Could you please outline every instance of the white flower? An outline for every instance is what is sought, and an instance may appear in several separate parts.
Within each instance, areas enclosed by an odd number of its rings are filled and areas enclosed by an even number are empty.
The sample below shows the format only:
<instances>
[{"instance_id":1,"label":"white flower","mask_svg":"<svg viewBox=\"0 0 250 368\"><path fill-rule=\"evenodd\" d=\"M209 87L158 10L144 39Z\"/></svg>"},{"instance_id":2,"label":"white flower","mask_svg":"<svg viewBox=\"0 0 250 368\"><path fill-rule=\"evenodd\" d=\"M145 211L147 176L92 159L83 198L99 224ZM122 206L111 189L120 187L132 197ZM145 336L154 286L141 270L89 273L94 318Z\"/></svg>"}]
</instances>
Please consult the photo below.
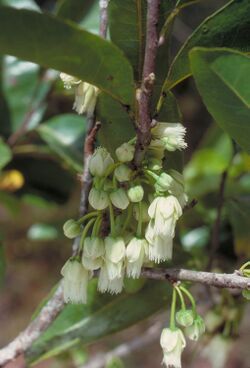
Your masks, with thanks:
<instances>
[{"instance_id":1,"label":"white flower","mask_svg":"<svg viewBox=\"0 0 250 368\"><path fill-rule=\"evenodd\" d=\"M102 266L104 253L105 253L104 242L101 238L97 237L88 237L84 239L84 244L82 258L82 263L85 268L92 271L98 269Z\"/></svg>"},{"instance_id":2,"label":"white flower","mask_svg":"<svg viewBox=\"0 0 250 368\"><path fill-rule=\"evenodd\" d=\"M123 188L119 188L110 193L110 199L113 205L118 208L123 210L127 208L129 204L129 200L127 196L126 192Z\"/></svg>"},{"instance_id":3,"label":"white flower","mask_svg":"<svg viewBox=\"0 0 250 368\"><path fill-rule=\"evenodd\" d=\"M99 92L98 88L86 82L82 82L76 87L75 94L75 101L73 107L73 109L77 111L78 114L86 114L90 117L93 113L95 108L97 97Z\"/></svg>"},{"instance_id":4,"label":"white flower","mask_svg":"<svg viewBox=\"0 0 250 368\"><path fill-rule=\"evenodd\" d=\"M181 368L181 356L182 352L186 345L186 343L185 338L181 330L179 329L172 330L168 328L164 328L161 335L160 342L161 346L163 350L163 365L164 363L167 368Z\"/></svg>"},{"instance_id":5,"label":"white flower","mask_svg":"<svg viewBox=\"0 0 250 368\"><path fill-rule=\"evenodd\" d=\"M117 278L121 278L122 276L124 265L125 251L126 251L125 247L125 243L122 237L112 238L114 237L109 236L104 239L105 247L105 263L108 275L109 280L112 280Z\"/></svg>"},{"instance_id":6,"label":"white flower","mask_svg":"<svg viewBox=\"0 0 250 368\"><path fill-rule=\"evenodd\" d=\"M135 237L130 240L126 249L127 265L127 274L129 277L136 278L140 277L141 270L144 260L145 256L148 252L148 244L146 240L144 239L140 239Z\"/></svg>"},{"instance_id":7,"label":"white flower","mask_svg":"<svg viewBox=\"0 0 250 368\"><path fill-rule=\"evenodd\" d=\"M155 127L152 128L152 135L153 139L160 140L164 146L168 151L172 151L184 149L187 147L187 143L185 142L184 138L186 131L186 129L182 124L178 123L157 123ZM160 145L160 142L157 143Z\"/></svg>"},{"instance_id":8,"label":"white flower","mask_svg":"<svg viewBox=\"0 0 250 368\"><path fill-rule=\"evenodd\" d=\"M108 195L105 191L96 189L97 188L92 188L90 191L88 199L89 202L92 207L97 210L102 210L108 207L109 203L109 200Z\"/></svg>"},{"instance_id":9,"label":"white flower","mask_svg":"<svg viewBox=\"0 0 250 368\"><path fill-rule=\"evenodd\" d=\"M128 191L128 196L131 202L135 203L143 201L142 200L144 195L144 191L142 186L141 185L137 185L133 187L131 187Z\"/></svg>"},{"instance_id":10,"label":"white flower","mask_svg":"<svg viewBox=\"0 0 250 368\"><path fill-rule=\"evenodd\" d=\"M119 161L122 162L129 162L133 160L135 149L134 145L127 143L123 143L121 146L116 149L116 155Z\"/></svg>"},{"instance_id":11,"label":"white flower","mask_svg":"<svg viewBox=\"0 0 250 368\"><path fill-rule=\"evenodd\" d=\"M78 304L83 303L84 305L87 301L87 290L89 275L88 271L86 270L78 260L74 259L69 259L62 268L61 273L63 276L63 287L64 299L66 303L68 302Z\"/></svg>"},{"instance_id":12,"label":"white flower","mask_svg":"<svg viewBox=\"0 0 250 368\"><path fill-rule=\"evenodd\" d=\"M112 294L117 294L121 292L123 287L124 271L122 273L120 277L117 277L111 280L109 278L108 271L106 265L103 265L100 271L98 282L98 290L103 293L105 292L109 292Z\"/></svg>"},{"instance_id":13,"label":"white flower","mask_svg":"<svg viewBox=\"0 0 250 368\"><path fill-rule=\"evenodd\" d=\"M71 89L72 87L77 85L81 83L81 80L77 79L77 78L72 76L65 73L60 73L60 77L64 84L64 87L67 89Z\"/></svg>"},{"instance_id":14,"label":"white flower","mask_svg":"<svg viewBox=\"0 0 250 368\"><path fill-rule=\"evenodd\" d=\"M109 152L103 147L98 147L95 151L93 155L90 160L89 167L90 172L93 176L102 177L106 174L108 169L114 164L114 161L111 156Z\"/></svg>"},{"instance_id":15,"label":"white flower","mask_svg":"<svg viewBox=\"0 0 250 368\"><path fill-rule=\"evenodd\" d=\"M148 240L149 244L149 260L153 261L157 263L168 260L172 259L173 249L173 238L171 237L167 237L163 238L160 236L155 236L151 226L151 224L149 224L146 234L146 239ZM153 238L150 233L150 232L150 230L153 236Z\"/></svg>"}]
</instances>

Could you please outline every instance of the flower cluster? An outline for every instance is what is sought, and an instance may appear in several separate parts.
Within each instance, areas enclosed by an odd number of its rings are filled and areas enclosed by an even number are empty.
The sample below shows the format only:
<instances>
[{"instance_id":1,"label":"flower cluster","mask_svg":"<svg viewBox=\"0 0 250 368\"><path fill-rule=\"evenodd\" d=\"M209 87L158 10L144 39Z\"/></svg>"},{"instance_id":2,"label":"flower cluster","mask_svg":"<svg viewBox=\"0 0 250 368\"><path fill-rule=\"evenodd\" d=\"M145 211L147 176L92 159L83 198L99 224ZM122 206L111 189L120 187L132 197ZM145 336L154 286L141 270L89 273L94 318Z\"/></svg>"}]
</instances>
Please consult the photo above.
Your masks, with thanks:
<instances>
[{"instance_id":1,"label":"flower cluster","mask_svg":"<svg viewBox=\"0 0 250 368\"><path fill-rule=\"evenodd\" d=\"M181 356L183 351L186 346L186 342L185 335L191 340L196 341L202 336L205 331L205 324L201 316L197 314L195 302L191 294L185 287L181 286L174 286L173 293L170 318L170 328L164 328L161 334L160 342L163 352L163 364L167 367L181 368ZM178 294L180 298L181 304L181 308L176 314L176 294ZM187 296L192 305L192 309L186 309L186 306L183 294ZM175 326L177 321L177 323L180 327Z\"/></svg>"},{"instance_id":2,"label":"flower cluster","mask_svg":"<svg viewBox=\"0 0 250 368\"><path fill-rule=\"evenodd\" d=\"M85 114L89 116L93 115L99 90L98 88L88 83L71 76L64 73L60 73L60 77L62 80L66 89L74 88L75 92L75 100L73 108L78 114Z\"/></svg>"},{"instance_id":3,"label":"flower cluster","mask_svg":"<svg viewBox=\"0 0 250 368\"><path fill-rule=\"evenodd\" d=\"M89 213L77 221L70 219L64 224L64 232L67 237L72 238L80 236L80 244L79 251L76 257L67 262L62 271L65 286L64 291L66 301L82 303L86 296L87 280L93 275L94 271L99 270L98 289L102 292L118 293L122 292L124 277L140 278L142 265L150 266L154 262L158 263L172 259L176 223L181 216L187 201L187 197L184 191L184 184L182 175L174 170L164 171L162 167L162 151L167 150L183 149L186 145L183 137L186 129L180 124L158 123L152 130L152 141L144 161L139 169L133 170L132 162L135 152L135 138L117 148L115 153L116 159L103 147L97 148L90 160L89 169L93 179L92 185L88 198L90 207ZM154 168L151 164L156 160L160 161ZM80 274L84 281L79 283ZM81 293L77 299L76 294Z\"/></svg>"}]
</instances>

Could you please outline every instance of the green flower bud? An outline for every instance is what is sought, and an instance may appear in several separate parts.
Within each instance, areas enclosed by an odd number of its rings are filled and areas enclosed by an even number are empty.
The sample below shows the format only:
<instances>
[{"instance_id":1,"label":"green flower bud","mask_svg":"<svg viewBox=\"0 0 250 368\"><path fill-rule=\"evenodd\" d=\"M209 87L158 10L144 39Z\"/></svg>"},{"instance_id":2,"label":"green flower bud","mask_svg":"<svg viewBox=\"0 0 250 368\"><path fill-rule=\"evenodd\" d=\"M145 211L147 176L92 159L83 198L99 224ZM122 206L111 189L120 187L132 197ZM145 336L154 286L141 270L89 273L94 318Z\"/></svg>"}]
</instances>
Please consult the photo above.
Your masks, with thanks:
<instances>
[{"instance_id":1,"label":"green flower bud","mask_svg":"<svg viewBox=\"0 0 250 368\"><path fill-rule=\"evenodd\" d=\"M248 300L250 300L250 290L246 289L242 291L242 296Z\"/></svg>"},{"instance_id":2,"label":"green flower bud","mask_svg":"<svg viewBox=\"0 0 250 368\"><path fill-rule=\"evenodd\" d=\"M173 180L173 178L169 175L165 173L162 173L158 178L156 182L155 187L157 191L168 191L172 184Z\"/></svg>"},{"instance_id":3,"label":"green flower bud","mask_svg":"<svg viewBox=\"0 0 250 368\"><path fill-rule=\"evenodd\" d=\"M192 325L185 328L185 333L188 337L190 339L194 341L197 341L205 331L205 324L203 319L198 315L197 315Z\"/></svg>"},{"instance_id":4,"label":"green flower bud","mask_svg":"<svg viewBox=\"0 0 250 368\"><path fill-rule=\"evenodd\" d=\"M148 160L148 166L147 164L148 169L152 170L153 171L157 171L161 169L162 169L162 159L161 159L150 157Z\"/></svg>"},{"instance_id":5,"label":"green flower bud","mask_svg":"<svg viewBox=\"0 0 250 368\"><path fill-rule=\"evenodd\" d=\"M102 210L108 207L109 203L109 200L108 195L105 191L96 189L97 188L92 188L90 191L88 199L90 204L94 209L98 210Z\"/></svg>"},{"instance_id":6,"label":"green flower bud","mask_svg":"<svg viewBox=\"0 0 250 368\"><path fill-rule=\"evenodd\" d=\"M115 177L119 182L123 182L128 181L130 180L132 175L132 171L127 165L123 164L122 164L115 169L114 173Z\"/></svg>"},{"instance_id":7,"label":"green flower bud","mask_svg":"<svg viewBox=\"0 0 250 368\"><path fill-rule=\"evenodd\" d=\"M187 327L192 325L194 321L194 315L192 310L181 310L176 313L176 320L178 324L184 327Z\"/></svg>"},{"instance_id":8,"label":"green flower bud","mask_svg":"<svg viewBox=\"0 0 250 368\"><path fill-rule=\"evenodd\" d=\"M95 151L93 155L90 160L89 168L90 172L93 176L97 176L100 177L105 176L106 173L109 167L114 164L114 160L112 158L109 152L103 147L98 147Z\"/></svg>"},{"instance_id":9,"label":"green flower bud","mask_svg":"<svg viewBox=\"0 0 250 368\"><path fill-rule=\"evenodd\" d=\"M81 226L75 220L71 219L67 220L63 226L63 228L64 234L67 238L72 239L78 236L81 232Z\"/></svg>"},{"instance_id":10,"label":"green flower bud","mask_svg":"<svg viewBox=\"0 0 250 368\"><path fill-rule=\"evenodd\" d=\"M121 146L116 149L116 155L119 161L122 162L129 162L133 160L135 149L134 145L132 145L128 143L123 143Z\"/></svg>"},{"instance_id":11,"label":"green flower bud","mask_svg":"<svg viewBox=\"0 0 250 368\"><path fill-rule=\"evenodd\" d=\"M114 190L114 191L110 193L110 199L113 205L118 208L123 210L127 208L129 204L129 202L128 198L124 189L120 188L121 189Z\"/></svg>"},{"instance_id":12,"label":"green flower bud","mask_svg":"<svg viewBox=\"0 0 250 368\"><path fill-rule=\"evenodd\" d=\"M138 185L133 187L128 190L128 196L131 202L137 203L142 201L144 195L144 191L142 186L140 185Z\"/></svg>"}]
</instances>

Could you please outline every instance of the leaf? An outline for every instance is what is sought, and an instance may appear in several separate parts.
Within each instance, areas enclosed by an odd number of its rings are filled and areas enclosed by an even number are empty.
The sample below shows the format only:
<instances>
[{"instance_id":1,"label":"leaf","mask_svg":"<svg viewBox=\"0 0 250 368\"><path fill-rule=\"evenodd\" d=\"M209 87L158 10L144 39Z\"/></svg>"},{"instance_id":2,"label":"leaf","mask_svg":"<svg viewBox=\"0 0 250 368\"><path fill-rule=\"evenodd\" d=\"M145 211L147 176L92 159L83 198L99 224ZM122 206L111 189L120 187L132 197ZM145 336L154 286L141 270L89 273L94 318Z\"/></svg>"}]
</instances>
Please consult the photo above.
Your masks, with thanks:
<instances>
[{"instance_id":1,"label":"leaf","mask_svg":"<svg viewBox=\"0 0 250 368\"><path fill-rule=\"evenodd\" d=\"M249 30L250 24L250 4L249 0L233 0L204 20L196 30L195 30L184 44L174 59L169 71L168 76L164 84L163 91L167 91L186 78L191 75L191 71L188 56L190 50L195 46L228 47L238 49L245 52L250 51L250 34Z\"/></svg>"},{"instance_id":2,"label":"leaf","mask_svg":"<svg viewBox=\"0 0 250 368\"><path fill-rule=\"evenodd\" d=\"M148 282L146 286L136 294L128 295L124 294L116 297L112 296L107 303L102 303L98 309L88 312L85 306L67 306L61 314L48 330L47 334L47 338L41 337L31 348L27 353L28 361L33 363L46 358L63 351L67 348L81 342L81 344L87 344L92 343L107 335L121 330L144 319L161 308L167 303L169 294L169 289L165 282L160 282ZM56 322L60 331L53 330L52 335L50 332ZM68 317L66 325L62 328L65 312ZM79 310L77 319L74 311ZM69 317L68 311L70 307L71 312Z\"/></svg>"},{"instance_id":3,"label":"leaf","mask_svg":"<svg viewBox=\"0 0 250 368\"><path fill-rule=\"evenodd\" d=\"M76 22L80 22L85 16L91 8L95 2L96 1L90 0L60 0L57 6L56 13L57 16L71 20Z\"/></svg>"},{"instance_id":4,"label":"leaf","mask_svg":"<svg viewBox=\"0 0 250 368\"><path fill-rule=\"evenodd\" d=\"M127 0L122 2L119 0L111 0L109 6L110 34L111 39L119 48L123 50L125 54L130 61L133 67L136 79L140 80L142 73L144 56L145 42L146 33L145 35L147 5L146 0Z\"/></svg>"},{"instance_id":5,"label":"leaf","mask_svg":"<svg viewBox=\"0 0 250 368\"><path fill-rule=\"evenodd\" d=\"M226 208L228 212L229 218L232 225L234 236L235 251L238 256L245 257L250 257L250 229L249 225L250 211L250 200L249 195L248 197L244 197L232 199L227 202Z\"/></svg>"},{"instance_id":6,"label":"leaf","mask_svg":"<svg viewBox=\"0 0 250 368\"><path fill-rule=\"evenodd\" d=\"M0 136L0 171L3 168L11 161L12 157L12 153L8 145L4 143L3 139Z\"/></svg>"},{"instance_id":7,"label":"leaf","mask_svg":"<svg viewBox=\"0 0 250 368\"><path fill-rule=\"evenodd\" d=\"M64 114L55 117L40 125L37 130L42 139L48 144L50 148L72 168L77 171L82 171L82 164L83 166L82 157L83 143L86 126L86 122L84 117L73 114Z\"/></svg>"},{"instance_id":8,"label":"leaf","mask_svg":"<svg viewBox=\"0 0 250 368\"><path fill-rule=\"evenodd\" d=\"M246 151L250 152L250 144L249 140L250 132L250 95L249 91L250 79L250 57L235 51L226 49L208 49L198 48L190 51L190 58L192 70L199 91L208 110L219 125Z\"/></svg>"},{"instance_id":9,"label":"leaf","mask_svg":"<svg viewBox=\"0 0 250 368\"><path fill-rule=\"evenodd\" d=\"M118 48L109 42L87 32L70 23L46 14L42 14L27 10L18 10L7 7L1 7L0 16L0 53L13 55L26 60L73 75L96 86L124 104L132 105L133 99L133 79L131 66ZM15 24L15 32L13 32L13 24Z\"/></svg>"}]
</instances>

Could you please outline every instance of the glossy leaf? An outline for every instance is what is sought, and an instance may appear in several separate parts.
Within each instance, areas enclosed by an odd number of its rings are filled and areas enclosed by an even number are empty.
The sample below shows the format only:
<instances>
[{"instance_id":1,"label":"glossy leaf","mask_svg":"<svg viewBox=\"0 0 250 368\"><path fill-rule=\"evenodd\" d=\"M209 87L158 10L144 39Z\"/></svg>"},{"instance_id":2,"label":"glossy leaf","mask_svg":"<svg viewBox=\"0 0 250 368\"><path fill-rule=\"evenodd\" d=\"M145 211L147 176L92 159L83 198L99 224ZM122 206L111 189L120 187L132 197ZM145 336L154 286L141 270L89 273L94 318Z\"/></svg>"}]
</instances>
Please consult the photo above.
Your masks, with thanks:
<instances>
[{"instance_id":1,"label":"glossy leaf","mask_svg":"<svg viewBox=\"0 0 250 368\"><path fill-rule=\"evenodd\" d=\"M120 50L109 42L60 19L46 14L42 14L26 10L18 10L7 7L1 7L0 16L0 52L7 54L14 55L22 59L34 62L46 67L56 69L75 76L97 86L102 90L106 92L116 99L125 104L132 104L133 100L133 82L132 69L126 58L122 54ZM13 24L15 24L15 32L13 32Z\"/></svg>"},{"instance_id":2,"label":"glossy leaf","mask_svg":"<svg viewBox=\"0 0 250 368\"><path fill-rule=\"evenodd\" d=\"M77 171L82 171L82 164L83 166L82 157L83 143L86 124L85 119L81 116L73 114L63 114L55 117L40 125L37 130L42 139L49 145L50 149L56 153L62 159L72 168Z\"/></svg>"},{"instance_id":3,"label":"glossy leaf","mask_svg":"<svg viewBox=\"0 0 250 368\"><path fill-rule=\"evenodd\" d=\"M246 151L250 152L250 144L249 140L250 132L250 95L249 91L250 79L250 57L235 51L226 49L206 49L198 48L191 51L190 56L191 66L198 89L208 110L219 125Z\"/></svg>"},{"instance_id":4,"label":"glossy leaf","mask_svg":"<svg viewBox=\"0 0 250 368\"><path fill-rule=\"evenodd\" d=\"M60 17L64 18L77 22L81 21L91 8L95 2L94 0L60 0L58 4L56 11L56 15Z\"/></svg>"},{"instance_id":5,"label":"glossy leaf","mask_svg":"<svg viewBox=\"0 0 250 368\"><path fill-rule=\"evenodd\" d=\"M28 352L27 357L29 362L35 362L63 351L67 348L81 342L81 344L88 344L98 340L103 337L110 334L121 330L151 315L162 307L167 303L169 295L169 289L167 284L163 282L148 282L146 286L136 294L128 295L124 294L116 297L113 296L107 303L103 303L98 309L93 312L87 312L85 306L69 306L72 311L71 316L64 325L64 329L60 328L61 324L56 322L61 331L54 330L52 335L49 329L53 329L53 325L48 329L47 338L40 338L31 348ZM83 310L77 319L73 309ZM58 318L63 322L65 310ZM69 320L74 319L74 324Z\"/></svg>"},{"instance_id":6,"label":"glossy leaf","mask_svg":"<svg viewBox=\"0 0 250 368\"><path fill-rule=\"evenodd\" d=\"M8 145L4 143L4 142L0 137L0 170L10 161L12 157L12 153Z\"/></svg>"},{"instance_id":7,"label":"glossy leaf","mask_svg":"<svg viewBox=\"0 0 250 368\"><path fill-rule=\"evenodd\" d=\"M164 84L163 90L169 90L181 81L191 75L191 71L188 56L190 50L196 46L219 47L228 47L238 49L245 52L250 50L250 34L249 30L250 24L250 4L249 0L233 0L204 20L199 27L195 30L184 44L174 59L169 71L168 76Z\"/></svg>"}]
</instances>

